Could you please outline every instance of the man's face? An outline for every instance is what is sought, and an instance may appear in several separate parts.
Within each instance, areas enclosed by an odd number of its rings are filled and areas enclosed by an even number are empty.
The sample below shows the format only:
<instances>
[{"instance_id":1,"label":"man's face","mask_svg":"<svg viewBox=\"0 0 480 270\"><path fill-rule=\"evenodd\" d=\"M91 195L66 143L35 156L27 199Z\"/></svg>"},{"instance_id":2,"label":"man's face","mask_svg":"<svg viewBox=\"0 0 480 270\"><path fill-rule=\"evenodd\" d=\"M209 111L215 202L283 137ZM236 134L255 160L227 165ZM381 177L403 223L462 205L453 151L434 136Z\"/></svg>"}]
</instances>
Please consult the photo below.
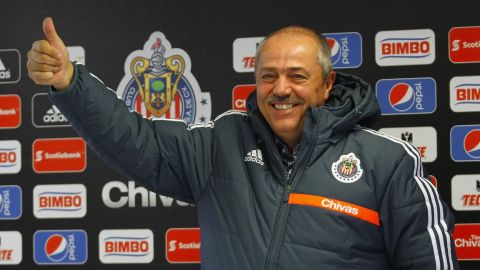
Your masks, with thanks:
<instances>
[{"instance_id":1,"label":"man's face","mask_svg":"<svg viewBox=\"0 0 480 270\"><path fill-rule=\"evenodd\" d=\"M283 139L287 144L298 143L303 127L305 111L311 106L323 105L332 86L335 76L334 72L328 75L326 80L323 79L323 70L317 60L317 46L313 39L307 36L296 36L285 34L279 34L268 39L264 45L259 58L256 61L257 65L255 77L257 88L257 101L262 114L276 135Z\"/></svg>"}]
</instances>

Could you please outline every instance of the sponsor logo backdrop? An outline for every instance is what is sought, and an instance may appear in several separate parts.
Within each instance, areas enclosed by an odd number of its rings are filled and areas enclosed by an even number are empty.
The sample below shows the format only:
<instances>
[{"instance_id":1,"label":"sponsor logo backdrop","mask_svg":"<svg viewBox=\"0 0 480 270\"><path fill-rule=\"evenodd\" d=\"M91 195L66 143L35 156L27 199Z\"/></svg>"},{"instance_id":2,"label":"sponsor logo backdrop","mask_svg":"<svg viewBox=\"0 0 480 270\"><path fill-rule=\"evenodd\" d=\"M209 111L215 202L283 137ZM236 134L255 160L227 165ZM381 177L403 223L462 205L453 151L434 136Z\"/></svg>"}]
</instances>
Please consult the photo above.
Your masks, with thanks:
<instances>
[{"instance_id":1,"label":"sponsor logo backdrop","mask_svg":"<svg viewBox=\"0 0 480 270\"><path fill-rule=\"evenodd\" d=\"M457 226L454 236L462 270L480 269L479 247L480 203L480 27L477 2L451 4L430 0L421 5L405 2L392 9L381 1L315 2L300 0L293 6L290 1L280 0L263 2L237 1L226 5L222 0L200 1L167 1L147 0L137 3L132 0L78 1L5 1L0 8L0 162L0 263L14 265L15 269L36 269L45 263L61 270L71 269L71 264L80 269L132 269L132 264L139 269L200 269L200 241L195 206L156 194L109 168L92 152L69 124L67 118L48 100L47 87L34 85L26 72L26 55L33 41L42 38L42 18L53 16L58 31L67 45L71 60L84 64L133 109L146 117L182 119L190 123L208 122L228 109L246 110L247 96L255 90L254 70L256 49L264 36L284 25L305 25L326 34L331 49L335 70L360 76L371 84L380 102L383 116L373 127L412 144L421 152L427 171L435 177L438 191L455 215ZM144 64L152 66L152 71L140 72ZM177 66L166 65L167 60Z\"/></svg>"}]
</instances>

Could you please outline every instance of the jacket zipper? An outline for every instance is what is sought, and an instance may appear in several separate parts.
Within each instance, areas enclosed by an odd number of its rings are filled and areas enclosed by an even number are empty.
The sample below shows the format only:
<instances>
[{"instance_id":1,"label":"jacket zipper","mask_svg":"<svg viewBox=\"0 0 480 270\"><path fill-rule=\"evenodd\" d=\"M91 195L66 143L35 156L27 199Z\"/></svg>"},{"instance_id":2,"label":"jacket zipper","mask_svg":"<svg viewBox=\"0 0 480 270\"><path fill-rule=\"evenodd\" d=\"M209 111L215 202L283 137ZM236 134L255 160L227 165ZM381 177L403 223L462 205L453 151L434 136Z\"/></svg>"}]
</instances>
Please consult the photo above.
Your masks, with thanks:
<instances>
[{"instance_id":1,"label":"jacket zipper","mask_svg":"<svg viewBox=\"0 0 480 270\"><path fill-rule=\"evenodd\" d=\"M298 164L293 168L299 168L296 170L294 169L290 178L291 181L285 178L285 184L283 188L281 204L278 211L274 227L273 235L269 250L267 254L267 258L265 268L267 270L275 270L281 246L282 240L283 239L287 222L287 214L289 210L289 206L288 202L291 191L292 192L296 185L305 168L303 164L309 160L313 147L313 146L310 146L306 155L305 160L302 160L302 164ZM313 145L315 144L315 139L317 138L313 137ZM279 160L282 165L283 164L276 154L275 156Z\"/></svg>"}]
</instances>

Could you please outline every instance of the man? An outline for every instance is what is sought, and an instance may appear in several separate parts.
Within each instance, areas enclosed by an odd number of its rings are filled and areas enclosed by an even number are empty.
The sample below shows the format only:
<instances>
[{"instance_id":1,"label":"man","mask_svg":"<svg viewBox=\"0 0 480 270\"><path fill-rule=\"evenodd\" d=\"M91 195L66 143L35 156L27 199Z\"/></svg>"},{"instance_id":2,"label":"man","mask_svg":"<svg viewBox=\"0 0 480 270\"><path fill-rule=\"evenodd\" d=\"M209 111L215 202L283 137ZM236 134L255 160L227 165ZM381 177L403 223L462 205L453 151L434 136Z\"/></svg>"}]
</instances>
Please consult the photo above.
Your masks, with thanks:
<instances>
[{"instance_id":1,"label":"man","mask_svg":"<svg viewBox=\"0 0 480 270\"><path fill-rule=\"evenodd\" d=\"M127 109L123 103L83 66L70 63L63 43L56 33L51 18L44 20L45 40L35 42L28 56L29 75L38 84L52 85L50 96L93 150L112 167L159 193L196 204L202 233L202 268L207 269L447 269L458 269L451 233L453 226L453 217L432 184L427 180L417 151L409 144L362 127L358 123L376 115L378 108L374 94L369 85L354 76L332 72L328 44L324 38L303 27L287 27L269 35L259 47L255 72L257 91L248 101L248 114L232 111L219 116L209 124L188 126L180 121L150 121Z\"/></svg>"}]
</instances>

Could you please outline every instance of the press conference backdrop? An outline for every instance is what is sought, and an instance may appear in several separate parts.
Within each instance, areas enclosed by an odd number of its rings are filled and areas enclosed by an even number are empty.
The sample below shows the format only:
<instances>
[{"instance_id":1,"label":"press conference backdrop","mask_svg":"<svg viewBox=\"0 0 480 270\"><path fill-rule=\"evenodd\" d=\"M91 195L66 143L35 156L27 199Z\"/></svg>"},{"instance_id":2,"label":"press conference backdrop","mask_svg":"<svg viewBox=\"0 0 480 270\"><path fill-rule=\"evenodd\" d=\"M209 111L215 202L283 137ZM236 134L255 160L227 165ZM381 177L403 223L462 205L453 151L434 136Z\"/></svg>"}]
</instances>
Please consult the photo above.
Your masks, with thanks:
<instances>
[{"instance_id":1,"label":"press conference backdrop","mask_svg":"<svg viewBox=\"0 0 480 270\"><path fill-rule=\"evenodd\" d=\"M182 118L189 123L207 122L228 109L245 109L245 98L253 89L254 52L258 43L269 32L287 25L303 25L325 33L332 49L332 59L336 70L355 74L373 84L384 116L375 124L375 128L411 143L418 148L439 192L454 212L456 219L455 242L462 269L480 269L480 22L478 18L479 3L472 1L316 1L166 1L154 0L132 1L0 1L0 269L38 269L40 265L58 265L55 269L71 269L73 263L80 269L131 269L133 263L137 269L199 269L200 242L195 206L154 194L118 174L101 162L69 125L67 120L47 98L47 87L37 86L28 77L25 66L27 52L34 40L42 39L42 18L52 16L59 33L68 47L72 60L83 63L117 93L131 109L150 117ZM156 106L142 101L140 91L150 91L162 99L162 85L152 85L146 90L139 83L138 63L148 63L154 58L158 60L154 67L165 76L167 100L171 106ZM182 63L176 76L165 63L165 58Z\"/></svg>"}]
</instances>

